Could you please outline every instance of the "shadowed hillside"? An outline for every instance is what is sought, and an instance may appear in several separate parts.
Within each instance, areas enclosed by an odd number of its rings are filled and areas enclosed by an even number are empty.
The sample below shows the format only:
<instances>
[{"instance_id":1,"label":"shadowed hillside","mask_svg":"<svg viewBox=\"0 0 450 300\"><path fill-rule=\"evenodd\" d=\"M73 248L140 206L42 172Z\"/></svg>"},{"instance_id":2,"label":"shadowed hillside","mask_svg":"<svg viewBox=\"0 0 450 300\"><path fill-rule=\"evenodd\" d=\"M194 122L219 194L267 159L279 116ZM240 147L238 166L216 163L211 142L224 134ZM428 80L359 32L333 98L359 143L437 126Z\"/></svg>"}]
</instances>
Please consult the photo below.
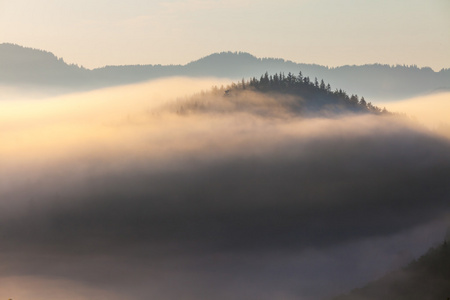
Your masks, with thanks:
<instances>
[{"instance_id":1,"label":"shadowed hillside","mask_svg":"<svg viewBox=\"0 0 450 300\"><path fill-rule=\"evenodd\" d=\"M363 287L352 291L348 295L344 295L334 298L334 300L411 300L423 300L425 299L436 300L440 299L445 300L450 297L450 246L447 241L435 248L431 248L427 253L404 268L390 273L375 281L370 283Z\"/></svg>"}]
</instances>

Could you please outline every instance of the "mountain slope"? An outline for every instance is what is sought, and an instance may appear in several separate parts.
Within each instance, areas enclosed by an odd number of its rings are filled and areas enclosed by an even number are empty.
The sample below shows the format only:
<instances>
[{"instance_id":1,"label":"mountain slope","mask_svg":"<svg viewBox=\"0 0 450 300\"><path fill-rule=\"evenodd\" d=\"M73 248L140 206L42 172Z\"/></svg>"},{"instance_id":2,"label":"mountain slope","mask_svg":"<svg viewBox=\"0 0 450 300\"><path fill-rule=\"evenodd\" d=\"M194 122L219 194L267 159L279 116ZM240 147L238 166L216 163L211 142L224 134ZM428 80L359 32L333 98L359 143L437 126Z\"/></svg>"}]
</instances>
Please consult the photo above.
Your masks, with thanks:
<instances>
[{"instance_id":1,"label":"mountain slope","mask_svg":"<svg viewBox=\"0 0 450 300\"><path fill-rule=\"evenodd\" d=\"M88 81L89 70L87 70L78 66L65 63L63 59L57 57L52 53L31 48L27 48L12 44L0 44L0 84L20 84L43 85L52 85L75 86L87 83Z\"/></svg>"},{"instance_id":2,"label":"mountain slope","mask_svg":"<svg viewBox=\"0 0 450 300\"><path fill-rule=\"evenodd\" d=\"M390 273L379 279L351 292L347 295L344 295L334 298L334 300L399 300L405 299L412 300L422 300L426 299L435 300L442 299L444 300L450 298L450 246L447 241L435 248L431 248L428 252L417 260L410 263L407 267Z\"/></svg>"}]
</instances>

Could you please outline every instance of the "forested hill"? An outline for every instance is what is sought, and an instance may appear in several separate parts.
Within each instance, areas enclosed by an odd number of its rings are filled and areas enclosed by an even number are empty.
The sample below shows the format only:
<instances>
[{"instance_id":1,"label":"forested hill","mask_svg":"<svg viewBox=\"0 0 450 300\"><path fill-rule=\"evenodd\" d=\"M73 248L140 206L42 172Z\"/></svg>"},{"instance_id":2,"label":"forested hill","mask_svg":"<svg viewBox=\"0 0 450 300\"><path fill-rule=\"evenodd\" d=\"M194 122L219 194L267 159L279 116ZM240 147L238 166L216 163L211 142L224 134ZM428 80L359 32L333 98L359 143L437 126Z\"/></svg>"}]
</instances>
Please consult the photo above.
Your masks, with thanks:
<instances>
[{"instance_id":1,"label":"forested hill","mask_svg":"<svg viewBox=\"0 0 450 300\"><path fill-rule=\"evenodd\" d=\"M272 58L257 58L247 53L222 52L210 55L187 65L191 74L202 75L226 76L232 78L257 76L267 71L272 74L280 71L286 73L290 72L296 74L301 70L305 76L323 78L333 86L337 86L345 90L352 91L372 99L398 99L445 90L450 90L450 69L442 69L438 73L427 67L421 69L416 66L406 66L398 65L394 66L379 64L353 65L349 65L332 68L315 64L306 64Z\"/></svg>"},{"instance_id":2,"label":"forested hill","mask_svg":"<svg viewBox=\"0 0 450 300\"><path fill-rule=\"evenodd\" d=\"M332 85L374 99L397 99L444 90L450 90L450 69L446 69L436 72L429 68L419 68L415 66L394 66L375 64L356 66L346 66L331 68L314 64L306 64L272 58L257 58L251 54L240 52L228 52L216 53L184 65L150 65L108 66L91 70L75 65L66 64L62 59L49 52L24 47L12 44L0 44L0 85L37 85L49 87L60 87L81 90L132 83L169 76L187 76L202 77L206 76L225 77L236 80L260 75L267 71L271 74L280 72L297 74L301 70L305 76L323 78Z\"/></svg>"},{"instance_id":3,"label":"forested hill","mask_svg":"<svg viewBox=\"0 0 450 300\"><path fill-rule=\"evenodd\" d=\"M446 300L450 298L450 246L447 241L435 248L431 248L428 252L417 260L413 261L406 268L392 272L377 280L368 284L361 288L354 290L348 294L334 298L334 300L422 300L426 299L435 300Z\"/></svg>"},{"instance_id":4,"label":"forested hill","mask_svg":"<svg viewBox=\"0 0 450 300\"><path fill-rule=\"evenodd\" d=\"M200 93L191 97L177 101L175 105L169 105L169 109L183 115L194 113L227 113L242 112L265 116L280 117L287 117L295 115L306 117L313 116L334 116L340 114L360 114L364 113L379 114L389 114L386 110L375 106L354 94L350 96L341 89L332 90L331 85L315 78L311 80L308 76L303 76L302 71L297 75L292 74L276 73L270 76L267 72L259 78L253 77L247 81L243 79L239 82L228 86L214 87L209 91Z\"/></svg>"}]
</instances>

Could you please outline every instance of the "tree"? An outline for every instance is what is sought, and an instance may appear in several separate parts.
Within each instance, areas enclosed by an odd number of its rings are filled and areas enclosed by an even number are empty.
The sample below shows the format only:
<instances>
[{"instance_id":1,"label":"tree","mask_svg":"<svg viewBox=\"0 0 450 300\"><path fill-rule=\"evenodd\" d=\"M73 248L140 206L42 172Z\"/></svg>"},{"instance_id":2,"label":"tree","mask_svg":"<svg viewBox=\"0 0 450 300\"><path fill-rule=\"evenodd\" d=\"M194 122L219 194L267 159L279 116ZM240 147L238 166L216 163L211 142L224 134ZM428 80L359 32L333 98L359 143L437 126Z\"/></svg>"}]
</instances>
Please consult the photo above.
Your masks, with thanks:
<instances>
[{"instance_id":1,"label":"tree","mask_svg":"<svg viewBox=\"0 0 450 300\"><path fill-rule=\"evenodd\" d=\"M321 90L325 90L326 88L323 78L320 83L320 88Z\"/></svg>"},{"instance_id":2,"label":"tree","mask_svg":"<svg viewBox=\"0 0 450 300\"><path fill-rule=\"evenodd\" d=\"M287 76L287 80L288 86L292 86L294 84L295 80L295 77L294 76L290 71Z\"/></svg>"},{"instance_id":3,"label":"tree","mask_svg":"<svg viewBox=\"0 0 450 300\"><path fill-rule=\"evenodd\" d=\"M303 76L301 71L300 70L297 78L299 83L300 81L300 83L303 82Z\"/></svg>"},{"instance_id":4,"label":"tree","mask_svg":"<svg viewBox=\"0 0 450 300\"><path fill-rule=\"evenodd\" d=\"M353 105L357 105L359 102L358 96L357 95L353 95L353 93L350 98L350 103Z\"/></svg>"},{"instance_id":5,"label":"tree","mask_svg":"<svg viewBox=\"0 0 450 300\"><path fill-rule=\"evenodd\" d=\"M362 97L359 103L361 106L366 107L367 107L367 103L364 98L365 97Z\"/></svg>"},{"instance_id":6,"label":"tree","mask_svg":"<svg viewBox=\"0 0 450 300\"><path fill-rule=\"evenodd\" d=\"M310 83L310 79L307 75L307 77L305 77L304 76L303 81L305 84L309 84Z\"/></svg>"},{"instance_id":7,"label":"tree","mask_svg":"<svg viewBox=\"0 0 450 300\"><path fill-rule=\"evenodd\" d=\"M275 87L279 88L280 84L279 79L279 77L277 73L276 72L273 76L273 80L274 84Z\"/></svg>"}]
</instances>

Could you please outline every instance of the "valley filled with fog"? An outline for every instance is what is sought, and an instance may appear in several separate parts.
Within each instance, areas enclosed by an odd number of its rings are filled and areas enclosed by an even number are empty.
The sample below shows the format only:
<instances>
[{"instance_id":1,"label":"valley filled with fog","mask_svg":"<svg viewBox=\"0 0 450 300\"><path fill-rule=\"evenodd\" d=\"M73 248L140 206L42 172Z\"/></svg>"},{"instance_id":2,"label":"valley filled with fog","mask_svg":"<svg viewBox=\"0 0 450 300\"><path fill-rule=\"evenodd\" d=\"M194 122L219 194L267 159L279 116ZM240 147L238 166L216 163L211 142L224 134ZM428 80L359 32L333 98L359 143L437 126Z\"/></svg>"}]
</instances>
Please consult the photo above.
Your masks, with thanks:
<instances>
[{"instance_id":1,"label":"valley filled with fog","mask_svg":"<svg viewBox=\"0 0 450 300\"><path fill-rule=\"evenodd\" d=\"M0 261L0 297L19 299L239 299L316 299L331 297L365 283L405 264L442 240L450 223L449 197L450 155L448 92L408 100L373 104L401 114L361 113L328 106L310 113L293 108L304 99L280 93L263 93L249 89L234 95L210 87L230 84L226 79L175 77L122 86L37 98L13 89L0 102Z\"/></svg>"}]
</instances>

